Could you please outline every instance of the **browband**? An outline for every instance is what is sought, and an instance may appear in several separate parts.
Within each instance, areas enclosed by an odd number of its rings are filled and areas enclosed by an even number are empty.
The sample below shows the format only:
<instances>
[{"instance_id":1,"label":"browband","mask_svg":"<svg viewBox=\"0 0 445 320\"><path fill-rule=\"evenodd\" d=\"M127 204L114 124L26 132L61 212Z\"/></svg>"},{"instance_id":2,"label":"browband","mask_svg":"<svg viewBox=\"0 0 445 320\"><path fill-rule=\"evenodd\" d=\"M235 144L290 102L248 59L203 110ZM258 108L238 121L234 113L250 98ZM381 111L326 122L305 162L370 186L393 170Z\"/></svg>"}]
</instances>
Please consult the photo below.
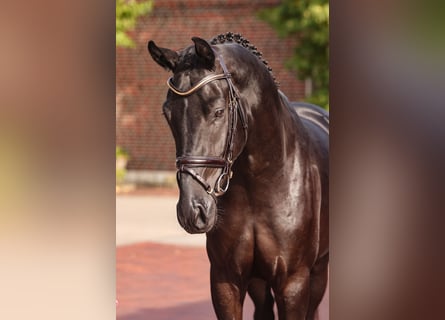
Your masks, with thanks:
<instances>
[{"instance_id":1,"label":"browband","mask_svg":"<svg viewBox=\"0 0 445 320\"><path fill-rule=\"evenodd\" d=\"M176 94L182 96L187 96L193 93L208 83L213 81L216 80L223 79L227 79L231 77L230 73L223 73L225 74L210 75L206 77L201 80L193 87L187 91L182 91L176 88L172 83L172 78L174 77L170 77L167 81L167 84L170 89Z\"/></svg>"}]
</instances>

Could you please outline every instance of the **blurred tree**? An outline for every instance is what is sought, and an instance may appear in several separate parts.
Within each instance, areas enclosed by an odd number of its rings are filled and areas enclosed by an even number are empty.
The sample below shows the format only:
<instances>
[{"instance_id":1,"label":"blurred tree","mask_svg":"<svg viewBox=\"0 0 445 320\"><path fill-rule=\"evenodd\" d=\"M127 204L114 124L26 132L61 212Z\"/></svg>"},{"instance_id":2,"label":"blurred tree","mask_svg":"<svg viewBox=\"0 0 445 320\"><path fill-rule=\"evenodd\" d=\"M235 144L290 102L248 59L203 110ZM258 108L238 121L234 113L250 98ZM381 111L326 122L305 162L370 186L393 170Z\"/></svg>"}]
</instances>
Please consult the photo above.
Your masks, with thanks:
<instances>
[{"instance_id":1,"label":"blurred tree","mask_svg":"<svg viewBox=\"0 0 445 320\"><path fill-rule=\"evenodd\" d=\"M152 0L141 2L136 2L136 0L116 0L116 46L127 47L133 47L134 43L131 39L125 32L133 28L134 28L138 17L147 14L152 10L153 2Z\"/></svg>"},{"instance_id":2,"label":"blurred tree","mask_svg":"<svg viewBox=\"0 0 445 320\"><path fill-rule=\"evenodd\" d=\"M296 70L299 80L311 80L307 82L312 86L310 95L306 98L307 101L321 106L329 110L329 5L328 0L283 0L281 4L273 8L262 10L259 14L260 18L268 22L278 33L282 37L291 36L296 37L298 43L295 49L292 58L285 64L292 70Z\"/></svg>"}]
</instances>

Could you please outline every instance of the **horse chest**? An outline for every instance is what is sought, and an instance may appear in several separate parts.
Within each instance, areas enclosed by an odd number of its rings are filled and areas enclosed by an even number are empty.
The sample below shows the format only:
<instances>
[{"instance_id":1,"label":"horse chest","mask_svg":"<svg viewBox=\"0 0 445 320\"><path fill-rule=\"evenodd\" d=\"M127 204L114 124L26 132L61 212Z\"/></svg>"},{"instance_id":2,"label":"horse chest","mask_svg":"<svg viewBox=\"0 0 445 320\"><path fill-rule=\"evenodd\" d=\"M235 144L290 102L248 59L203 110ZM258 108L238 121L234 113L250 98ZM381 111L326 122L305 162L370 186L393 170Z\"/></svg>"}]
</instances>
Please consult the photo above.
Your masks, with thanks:
<instances>
[{"instance_id":1,"label":"horse chest","mask_svg":"<svg viewBox=\"0 0 445 320\"><path fill-rule=\"evenodd\" d=\"M307 255L312 256L311 252L316 248L309 248L307 244L310 237L309 233L303 231L306 227L303 220L295 214L289 214L289 216L285 215L281 219L276 219L272 222L267 220L259 221L254 225L254 249L252 269L255 276L268 279L272 279L296 265L305 259Z\"/></svg>"}]
</instances>

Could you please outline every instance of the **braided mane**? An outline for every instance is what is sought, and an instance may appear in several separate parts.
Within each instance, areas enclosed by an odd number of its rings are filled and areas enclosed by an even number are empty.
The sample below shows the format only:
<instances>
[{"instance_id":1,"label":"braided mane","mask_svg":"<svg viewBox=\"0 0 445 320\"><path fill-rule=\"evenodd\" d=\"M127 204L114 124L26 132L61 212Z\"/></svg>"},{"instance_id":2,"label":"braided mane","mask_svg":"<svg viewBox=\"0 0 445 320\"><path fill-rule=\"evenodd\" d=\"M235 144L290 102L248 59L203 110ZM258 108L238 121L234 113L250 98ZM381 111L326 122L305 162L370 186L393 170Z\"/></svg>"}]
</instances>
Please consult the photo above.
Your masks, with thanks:
<instances>
[{"instance_id":1,"label":"braided mane","mask_svg":"<svg viewBox=\"0 0 445 320\"><path fill-rule=\"evenodd\" d=\"M267 68L277 87L280 84L276 80L271 68L268 64L268 62L264 59L262 54L259 50L240 34L237 33L227 32L228 33L216 35L210 42L212 45L221 44L228 42L235 42L241 45L246 48L262 62Z\"/></svg>"}]
</instances>

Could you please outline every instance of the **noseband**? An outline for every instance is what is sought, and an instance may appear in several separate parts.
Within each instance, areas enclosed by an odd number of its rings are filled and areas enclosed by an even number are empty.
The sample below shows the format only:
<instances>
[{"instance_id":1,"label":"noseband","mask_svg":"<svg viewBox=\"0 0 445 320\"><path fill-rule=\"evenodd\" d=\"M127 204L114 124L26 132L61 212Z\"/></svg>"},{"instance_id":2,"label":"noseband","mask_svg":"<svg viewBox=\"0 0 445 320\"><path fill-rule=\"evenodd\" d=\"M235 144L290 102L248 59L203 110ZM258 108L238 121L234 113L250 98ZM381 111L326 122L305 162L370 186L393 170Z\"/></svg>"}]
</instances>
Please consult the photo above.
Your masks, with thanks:
<instances>
[{"instance_id":1,"label":"noseband","mask_svg":"<svg viewBox=\"0 0 445 320\"><path fill-rule=\"evenodd\" d=\"M247 121L241 103L239 94L232 81L231 76L222 58L215 52L218 57L221 66L223 70L223 74L210 75L206 76L193 87L186 91L182 91L176 88L172 82L172 76L168 79L167 84L171 91L180 96L187 96L192 94L210 82L223 79L227 81L229 89L229 96L228 107L229 111L228 122L228 128L225 149L223 155L219 157L209 156L180 156L176 158L177 178L179 183L181 173L189 174L195 180L204 187L205 191L215 198L222 195L227 192L232 174L231 168L233 163L233 147L238 117L239 116L244 131L245 141L247 141ZM223 170L217 179L214 188L200 175L193 169L201 167L214 168L219 168Z\"/></svg>"}]
</instances>

